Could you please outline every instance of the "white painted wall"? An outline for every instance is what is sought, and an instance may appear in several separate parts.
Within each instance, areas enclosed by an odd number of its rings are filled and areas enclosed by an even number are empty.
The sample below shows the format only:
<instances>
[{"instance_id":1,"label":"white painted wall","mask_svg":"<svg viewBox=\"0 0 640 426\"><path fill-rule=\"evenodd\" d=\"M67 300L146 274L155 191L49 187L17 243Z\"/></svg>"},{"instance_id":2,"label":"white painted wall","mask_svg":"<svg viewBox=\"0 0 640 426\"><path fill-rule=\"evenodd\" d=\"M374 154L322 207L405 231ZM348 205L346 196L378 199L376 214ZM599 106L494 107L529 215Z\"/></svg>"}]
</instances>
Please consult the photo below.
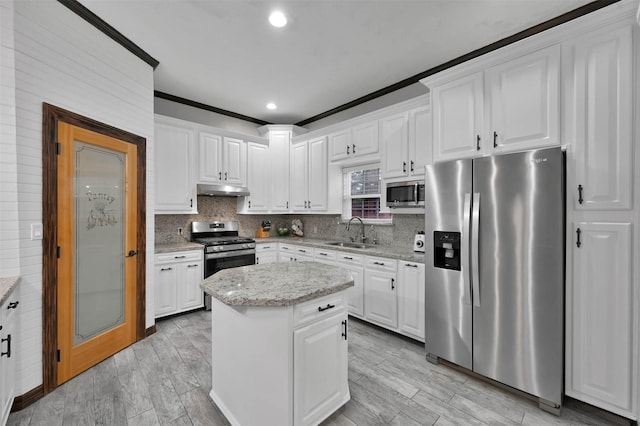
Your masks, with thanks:
<instances>
[{"instance_id":1,"label":"white painted wall","mask_svg":"<svg viewBox=\"0 0 640 426\"><path fill-rule=\"evenodd\" d=\"M2 13L2 145L2 218L0 222L2 261L0 272L4 275L21 274L20 328L17 348L19 352L16 395L20 395L42 384L42 241L30 241L30 223L42 223L42 103L46 102L147 138L147 248L149 252L147 267L147 327L153 324L153 249L154 245L153 176L153 69L104 35L56 1L25 1L1 0ZM11 95L11 74L11 45L5 35L13 37L15 68L15 107L5 104L5 92ZM13 14L13 33L9 26ZM10 122L15 113L15 128Z\"/></svg>"}]
</instances>

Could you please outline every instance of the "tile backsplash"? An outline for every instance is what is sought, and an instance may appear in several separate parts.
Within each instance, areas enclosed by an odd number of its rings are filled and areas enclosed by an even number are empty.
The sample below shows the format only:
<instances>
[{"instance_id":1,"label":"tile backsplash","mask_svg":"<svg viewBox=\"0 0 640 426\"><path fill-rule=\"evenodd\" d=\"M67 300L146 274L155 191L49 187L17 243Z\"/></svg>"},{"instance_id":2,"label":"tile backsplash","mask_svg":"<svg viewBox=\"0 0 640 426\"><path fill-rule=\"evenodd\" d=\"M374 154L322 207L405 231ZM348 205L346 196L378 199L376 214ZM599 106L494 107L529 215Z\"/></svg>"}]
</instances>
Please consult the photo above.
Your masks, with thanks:
<instances>
[{"instance_id":1,"label":"tile backsplash","mask_svg":"<svg viewBox=\"0 0 640 426\"><path fill-rule=\"evenodd\" d=\"M198 207L199 213L195 215L178 214L174 215L155 215L155 234L156 244L174 243L190 239L190 227L192 221L221 220L237 220L239 224L239 232L241 236L255 236L260 225L263 220L270 220L272 224L272 235L276 235L274 228L285 226L290 228L292 219L297 218L302 220L306 237L346 241L350 238L359 239L362 227L359 222L353 221L349 231L346 230L346 223L341 223L339 215L298 215L294 214L276 215L249 215L237 214L236 197L220 197L198 196ZM404 249L412 246L415 233L424 230L424 215L416 214L395 214L392 225L365 225L365 234L369 244L374 238L377 244ZM182 228L182 235L178 232Z\"/></svg>"}]
</instances>

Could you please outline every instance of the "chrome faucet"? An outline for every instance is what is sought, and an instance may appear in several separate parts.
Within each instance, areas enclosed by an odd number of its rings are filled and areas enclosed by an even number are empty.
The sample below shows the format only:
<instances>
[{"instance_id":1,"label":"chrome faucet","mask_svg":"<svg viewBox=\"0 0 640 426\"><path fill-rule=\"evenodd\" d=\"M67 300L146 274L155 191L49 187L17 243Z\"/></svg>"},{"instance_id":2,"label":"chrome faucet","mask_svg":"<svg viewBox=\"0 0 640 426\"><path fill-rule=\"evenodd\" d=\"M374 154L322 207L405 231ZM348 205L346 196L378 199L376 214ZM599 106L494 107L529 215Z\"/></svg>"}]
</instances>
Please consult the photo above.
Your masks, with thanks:
<instances>
[{"instance_id":1,"label":"chrome faucet","mask_svg":"<svg viewBox=\"0 0 640 426\"><path fill-rule=\"evenodd\" d=\"M351 222L355 219L356 219L359 221L360 221L362 229L362 243L365 243L366 238L365 235L365 230L364 223L360 217L356 216L353 216L348 222L346 230L349 231Z\"/></svg>"}]
</instances>

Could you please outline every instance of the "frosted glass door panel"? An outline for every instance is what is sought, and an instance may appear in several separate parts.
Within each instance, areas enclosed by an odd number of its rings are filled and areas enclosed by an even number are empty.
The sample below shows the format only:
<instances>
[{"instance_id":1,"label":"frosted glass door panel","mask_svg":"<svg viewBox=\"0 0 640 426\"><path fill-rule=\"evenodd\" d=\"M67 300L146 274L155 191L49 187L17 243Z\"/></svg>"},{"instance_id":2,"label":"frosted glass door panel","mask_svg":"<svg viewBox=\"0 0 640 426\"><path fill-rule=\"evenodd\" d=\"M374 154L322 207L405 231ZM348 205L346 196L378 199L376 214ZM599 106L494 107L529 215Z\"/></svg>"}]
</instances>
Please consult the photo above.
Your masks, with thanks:
<instances>
[{"instance_id":1,"label":"frosted glass door panel","mask_svg":"<svg viewBox=\"0 0 640 426\"><path fill-rule=\"evenodd\" d=\"M125 179L125 154L76 141L74 145L75 159L75 178L74 243L75 247L74 272L74 346L79 344L125 322L125 219L124 215Z\"/></svg>"}]
</instances>

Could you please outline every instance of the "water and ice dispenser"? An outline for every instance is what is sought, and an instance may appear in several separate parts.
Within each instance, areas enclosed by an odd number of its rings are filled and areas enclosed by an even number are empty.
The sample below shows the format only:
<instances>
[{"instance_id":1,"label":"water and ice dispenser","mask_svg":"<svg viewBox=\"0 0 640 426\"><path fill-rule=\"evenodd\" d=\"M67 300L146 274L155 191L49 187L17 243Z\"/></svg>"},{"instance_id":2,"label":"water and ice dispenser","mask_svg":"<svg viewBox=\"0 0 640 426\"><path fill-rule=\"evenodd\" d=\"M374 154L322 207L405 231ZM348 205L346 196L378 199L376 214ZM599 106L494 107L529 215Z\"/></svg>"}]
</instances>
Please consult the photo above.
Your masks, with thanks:
<instances>
[{"instance_id":1,"label":"water and ice dispenser","mask_svg":"<svg viewBox=\"0 0 640 426\"><path fill-rule=\"evenodd\" d=\"M440 268L456 270L461 270L460 247L461 232L452 232L434 231L434 266Z\"/></svg>"}]
</instances>

